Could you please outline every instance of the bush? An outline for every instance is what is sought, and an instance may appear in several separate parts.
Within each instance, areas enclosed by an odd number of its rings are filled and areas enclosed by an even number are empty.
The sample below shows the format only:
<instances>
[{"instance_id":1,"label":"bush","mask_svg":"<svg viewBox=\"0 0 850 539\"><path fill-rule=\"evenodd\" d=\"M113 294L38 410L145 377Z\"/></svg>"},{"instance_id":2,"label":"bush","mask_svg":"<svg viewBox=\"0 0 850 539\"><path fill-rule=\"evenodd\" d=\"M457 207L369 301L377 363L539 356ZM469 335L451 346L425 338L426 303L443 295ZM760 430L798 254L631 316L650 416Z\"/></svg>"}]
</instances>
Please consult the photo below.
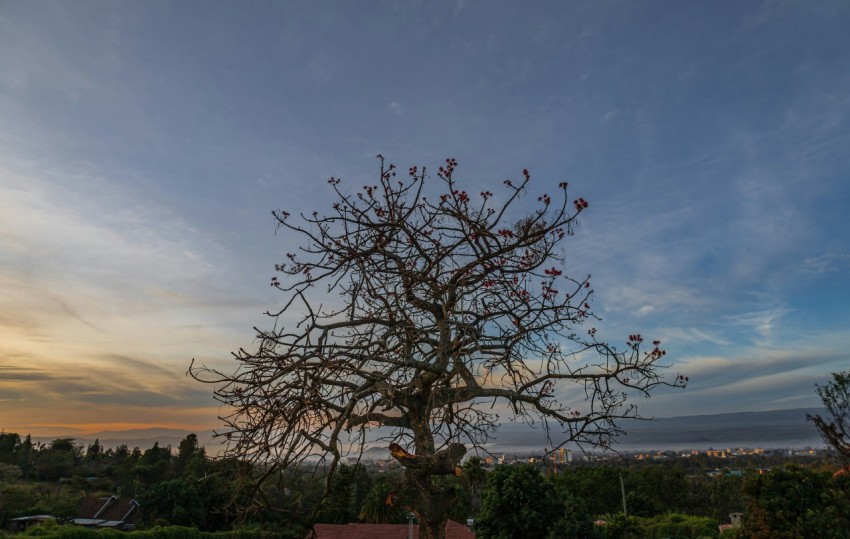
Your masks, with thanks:
<instances>
[{"instance_id":1,"label":"bush","mask_svg":"<svg viewBox=\"0 0 850 539\"><path fill-rule=\"evenodd\" d=\"M704 537L713 538L718 537L719 531L718 523L712 519L704 517L698 517L674 513L642 519L639 525L643 536L648 539L659 539L663 538L678 539L700 539Z\"/></svg>"}]
</instances>

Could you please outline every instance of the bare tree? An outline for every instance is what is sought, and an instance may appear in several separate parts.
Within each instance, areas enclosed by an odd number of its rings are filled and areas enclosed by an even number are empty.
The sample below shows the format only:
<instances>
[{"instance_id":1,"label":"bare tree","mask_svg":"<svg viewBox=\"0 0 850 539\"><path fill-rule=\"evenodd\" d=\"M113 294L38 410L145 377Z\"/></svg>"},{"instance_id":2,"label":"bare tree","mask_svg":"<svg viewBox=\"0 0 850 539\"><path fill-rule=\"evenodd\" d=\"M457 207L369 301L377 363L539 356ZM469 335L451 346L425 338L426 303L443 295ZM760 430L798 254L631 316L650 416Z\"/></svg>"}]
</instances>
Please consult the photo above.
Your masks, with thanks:
<instances>
[{"instance_id":1,"label":"bare tree","mask_svg":"<svg viewBox=\"0 0 850 539\"><path fill-rule=\"evenodd\" d=\"M850 371L832 373L833 380L823 386L817 385L816 390L826 409L827 417L807 414L807 419L814 423L828 447L834 451L846 469L850 469Z\"/></svg>"},{"instance_id":2,"label":"bare tree","mask_svg":"<svg viewBox=\"0 0 850 539\"><path fill-rule=\"evenodd\" d=\"M319 460L330 477L343 457L361 454L367 444L387 443L392 456L406 469L403 487L386 500L417 512L424 538L441 538L454 498L436 477L459 473L459 463L470 447L479 448L492 437L502 419L540 423L557 448L570 441L605 447L621 432L616 420L639 417L634 405L627 404L627 394L647 394L660 384L684 386L684 376L665 383L660 374L660 342L645 346L641 335L631 335L621 349L602 341L592 326L590 277L575 278L565 274L562 243L574 232L579 214L589 206L582 197L569 202L566 183L559 184L556 198L542 193L534 210L519 219L511 213L531 182L528 171L517 181L506 180L498 196L487 190L473 197L455 183L456 160L448 159L434 178L413 166L402 180L381 155L379 182L351 192L336 177L328 180L338 199L328 214L302 214L299 220L282 210L272 212L278 226L295 233L303 242L298 253L289 253L270 283L288 295L281 310L268 313L276 322L271 330L256 329L259 347L234 353L239 366L233 374L193 367L193 377L216 384L215 397L225 405L223 436L229 441L229 455L257 464L269 478L276 470Z\"/></svg>"}]
</instances>

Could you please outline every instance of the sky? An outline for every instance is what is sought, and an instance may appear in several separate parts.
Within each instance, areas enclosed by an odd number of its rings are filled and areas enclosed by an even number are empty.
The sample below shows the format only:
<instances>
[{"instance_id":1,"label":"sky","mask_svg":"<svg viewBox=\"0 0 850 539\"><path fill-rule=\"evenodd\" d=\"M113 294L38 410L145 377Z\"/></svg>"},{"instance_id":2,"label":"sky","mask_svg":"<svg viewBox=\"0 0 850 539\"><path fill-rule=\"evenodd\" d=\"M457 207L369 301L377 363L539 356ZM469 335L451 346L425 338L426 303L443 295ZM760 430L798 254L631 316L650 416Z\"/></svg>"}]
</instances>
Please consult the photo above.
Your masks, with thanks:
<instances>
[{"instance_id":1,"label":"sky","mask_svg":"<svg viewBox=\"0 0 850 539\"><path fill-rule=\"evenodd\" d=\"M663 389L639 404L645 415L660 417L816 406L815 384L828 381L829 373L850 368L850 84L850 4L841 1L797 2L581 1L160 2L0 0L0 429L40 435L156 427L202 430L218 425L212 389L185 376L191 360L232 371L231 350L255 345L253 326L269 327L264 311L280 306L284 297L268 285L276 264L299 240L274 230L272 209L328 209L334 200L326 179L334 175L355 186L376 179L378 152L400 166L438 167L447 156L459 160L456 177L474 193L531 170L533 192L570 181L570 193L590 201L577 234L567 243L567 273L592 274L602 334L616 344L635 332L664 341L671 374L686 373L691 383L685 391Z\"/></svg>"}]
</instances>

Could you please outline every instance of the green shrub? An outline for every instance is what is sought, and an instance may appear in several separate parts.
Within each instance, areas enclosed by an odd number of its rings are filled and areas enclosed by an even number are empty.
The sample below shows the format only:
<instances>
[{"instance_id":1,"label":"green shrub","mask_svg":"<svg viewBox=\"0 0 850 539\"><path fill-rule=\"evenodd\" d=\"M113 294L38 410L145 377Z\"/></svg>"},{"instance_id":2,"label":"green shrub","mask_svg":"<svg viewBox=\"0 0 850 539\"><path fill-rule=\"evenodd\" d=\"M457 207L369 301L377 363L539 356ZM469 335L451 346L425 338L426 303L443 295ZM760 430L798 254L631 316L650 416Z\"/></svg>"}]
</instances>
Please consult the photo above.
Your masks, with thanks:
<instances>
[{"instance_id":1,"label":"green shrub","mask_svg":"<svg viewBox=\"0 0 850 539\"><path fill-rule=\"evenodd\" d=\"M717 522L709 518L673 513L648 518L639 519L639 525L641 536L650 539L660 539L664 538L677 539L699 539L704 537L713 538L718 537L719 527Z\"/></svg>"}]
</instances>

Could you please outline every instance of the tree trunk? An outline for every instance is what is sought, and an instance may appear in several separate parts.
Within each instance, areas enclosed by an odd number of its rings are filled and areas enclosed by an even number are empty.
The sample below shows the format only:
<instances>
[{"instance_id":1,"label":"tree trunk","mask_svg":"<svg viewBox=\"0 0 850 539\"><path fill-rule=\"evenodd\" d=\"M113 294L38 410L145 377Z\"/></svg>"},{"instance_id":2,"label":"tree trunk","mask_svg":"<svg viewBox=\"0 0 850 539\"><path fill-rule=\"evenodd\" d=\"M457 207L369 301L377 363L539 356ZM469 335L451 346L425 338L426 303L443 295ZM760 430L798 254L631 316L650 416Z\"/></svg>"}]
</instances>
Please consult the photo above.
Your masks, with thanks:
<instances>
[{"instance_id":1,"label":"tree trunk","mask_svg":"<svg viewBox=\"0 0 850 539\"><path fill-rule=\"evenodd\" d=\"M445 531L447 519L438 520L421 521L419 527L419 539L446 539Z\"/></svg>"}]
</instances>

